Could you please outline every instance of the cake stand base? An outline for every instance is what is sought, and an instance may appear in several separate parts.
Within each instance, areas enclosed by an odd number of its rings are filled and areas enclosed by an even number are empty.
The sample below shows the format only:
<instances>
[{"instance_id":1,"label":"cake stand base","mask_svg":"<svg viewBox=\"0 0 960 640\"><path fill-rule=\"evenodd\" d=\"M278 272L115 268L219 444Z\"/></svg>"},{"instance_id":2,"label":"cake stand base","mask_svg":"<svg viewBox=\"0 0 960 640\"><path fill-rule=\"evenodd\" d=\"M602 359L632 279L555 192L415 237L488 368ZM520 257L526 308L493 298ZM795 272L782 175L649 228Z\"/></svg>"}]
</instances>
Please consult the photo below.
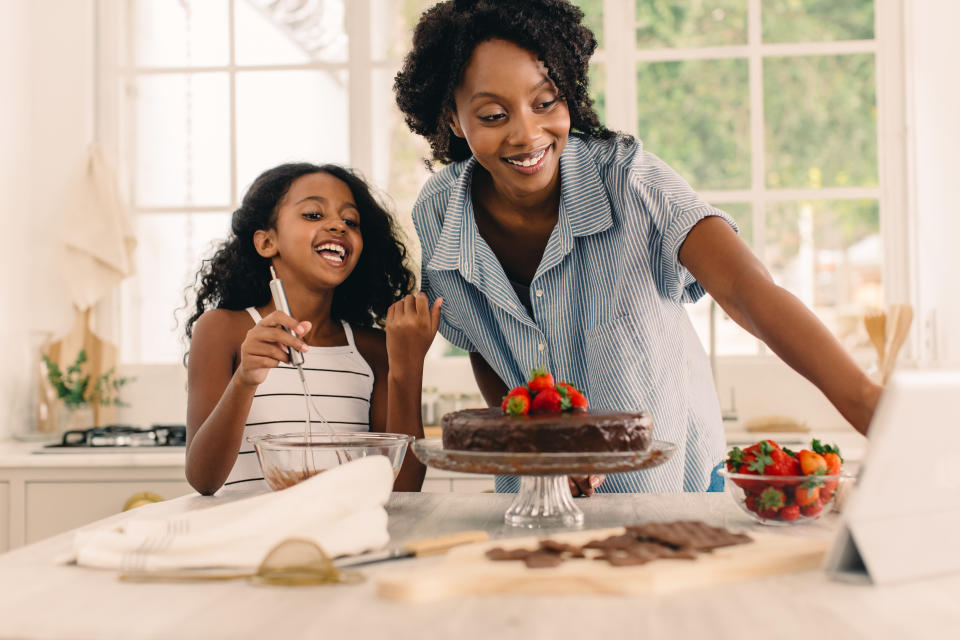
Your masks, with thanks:
<instances>
[{"instance_id":1,"label":"cake stand base","mask_svg":"<svg viewBox=\"0 0 960 640\"><path fill-rule=\"evenodd\" d=\"M552 475L550 476L520 476L520 488L516 498L505 513L504 520L507 525L525 528L575 528L583 526L584 514L573 502L566 475Z\"/></svg>"}]
</instances>

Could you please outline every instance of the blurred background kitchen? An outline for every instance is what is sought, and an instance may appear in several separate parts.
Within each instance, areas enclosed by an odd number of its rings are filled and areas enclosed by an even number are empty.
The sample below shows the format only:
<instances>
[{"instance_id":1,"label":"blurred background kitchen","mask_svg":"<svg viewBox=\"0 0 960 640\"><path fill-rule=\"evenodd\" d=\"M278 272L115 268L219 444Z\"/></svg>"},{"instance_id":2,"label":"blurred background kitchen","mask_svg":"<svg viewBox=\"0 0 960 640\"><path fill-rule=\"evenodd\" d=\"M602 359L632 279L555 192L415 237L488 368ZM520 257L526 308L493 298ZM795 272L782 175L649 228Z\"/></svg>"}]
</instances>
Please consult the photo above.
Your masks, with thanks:
<instances>
[{"instance_id":1,"label":"blurred background kitchen","mask_svg":"<svg viewBox=\"0 0 960 640\"><path fill-rule=\"evenodd\" d=\"M100 517L134 499L149 500L185 493L181 451L143 455L38 456L32 452L70 427L115 424L141 428L184 423L186 402L181 323L186 293L201 261L223 237L239 197L259 171L284 161L337 162L357 168L390 197L418 265L419 248L408 214L426 177L426 145L407 130L393 102L392 83L418 18L431 0L0 0L0 178L4 228L0 387L0 551ZM960 92L954 67L960 48L952 26L960 22L960 4L954 0L584 0L579 2L601 45L592 65L592 92L606 126L636 135L713 203L734 215L743 236L778 281L810 306L865 368L877 368L877 358L864 324L865 314L899 303L911 304L915 317L898 361L901 368L960 365L960 308L954 274L960 270L960 182L957 178ZM706 299L688 309L713 363L730 443L757 439L747 429L781 428L808 440L811 433L844 443L855 456L865 444L823 397ZM425 370L424 420L480 401L465 354L437 337ZM91 380L81 401L50 382L53 364L65 373L82 348ZM426 490L485 490L487 479L428 476Z\"/></svg>"}]
</instances>

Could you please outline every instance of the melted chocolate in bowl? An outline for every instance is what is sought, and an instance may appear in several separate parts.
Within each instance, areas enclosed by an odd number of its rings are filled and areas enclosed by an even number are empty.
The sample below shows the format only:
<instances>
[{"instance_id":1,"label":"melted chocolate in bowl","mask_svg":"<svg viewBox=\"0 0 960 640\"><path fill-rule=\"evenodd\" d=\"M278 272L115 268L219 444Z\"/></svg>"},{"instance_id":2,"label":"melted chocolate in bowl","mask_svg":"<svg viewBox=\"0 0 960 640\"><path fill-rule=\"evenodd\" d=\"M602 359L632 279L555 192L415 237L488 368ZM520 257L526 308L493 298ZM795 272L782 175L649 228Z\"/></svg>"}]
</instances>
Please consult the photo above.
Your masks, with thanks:
<instances>
[{"instance_id":1,"label":"melted chocolate in bowl","mask_svg":"<svg viewBox=\"0 0 960 640\"><path fill-rule=\"evenodd\" d=\"M264 478L269 487L275 491L285 489L309 478L324 472L327 469L291 470L283 470L271 467L264 470Z\"/></svg>"}]
</instances>

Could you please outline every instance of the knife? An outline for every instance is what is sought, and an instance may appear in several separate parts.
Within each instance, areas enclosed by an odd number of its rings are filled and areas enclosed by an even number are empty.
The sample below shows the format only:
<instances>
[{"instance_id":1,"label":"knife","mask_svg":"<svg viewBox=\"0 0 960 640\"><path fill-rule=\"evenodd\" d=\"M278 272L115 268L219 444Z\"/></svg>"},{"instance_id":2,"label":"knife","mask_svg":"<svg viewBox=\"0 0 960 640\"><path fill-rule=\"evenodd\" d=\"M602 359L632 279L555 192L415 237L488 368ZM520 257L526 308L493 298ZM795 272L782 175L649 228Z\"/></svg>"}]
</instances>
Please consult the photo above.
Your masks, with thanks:
<instances>
[{"instance_id":1,"label":"knife","mask_svg":"<svg viewBox=\"0 0 960 640\"><path fill-rule=\"evenodd\" d=\"M481 530L470 530L432 538L413 541L402 546L350 556L339 557L332 561L335 568L343 568L361 566L386 561L411 557L421 557L445 553L455 546L487 541L488 533ZM184 582L230 580L255 576L257 572L240 567L213 566L180 569L124 572L118 576L119 580L127 582Z\"/></svg>"},{"instance_id":2,"label":"knife","mask_svg":"<svg viewBox=\"0 0 960 640\"><path fill-rule=\"evenodd\" d=\"M480 530L470 530L433 538L419 540L410 542L402 546L351 556L340 557L333 560L333 565L337 568L346 568L411 557L421 557L445 553L455 546L474 543L484 542L488 540L487 532Z\"/></svg>"}]
</instances>

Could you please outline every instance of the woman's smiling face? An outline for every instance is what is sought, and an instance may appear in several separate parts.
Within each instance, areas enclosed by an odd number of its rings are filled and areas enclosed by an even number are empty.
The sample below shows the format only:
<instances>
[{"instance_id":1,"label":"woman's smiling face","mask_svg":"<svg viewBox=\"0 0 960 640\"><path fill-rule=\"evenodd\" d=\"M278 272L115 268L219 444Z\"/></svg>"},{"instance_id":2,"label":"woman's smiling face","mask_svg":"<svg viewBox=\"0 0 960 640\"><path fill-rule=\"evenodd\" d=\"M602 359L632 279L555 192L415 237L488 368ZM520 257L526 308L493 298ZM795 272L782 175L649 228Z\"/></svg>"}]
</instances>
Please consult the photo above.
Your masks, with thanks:
<instances>
[{"instance_id":1,"label":"woman's smiling face","mask_svg":"<svg viewBox=\"0 0 960 640\"><path fill-rule=\"evenodd\" d=\"M559 158L565 146L570 129L569 111L557 88L547 74L547 69L534 53L508 41L496 39L480 43L474 51L455 94L456 111L451 118L451 127L455 134L465 139L477 160L490 174L498 191L509 198L526 201L547 197L558 186Z\"/></svg>"}]
</instances>

